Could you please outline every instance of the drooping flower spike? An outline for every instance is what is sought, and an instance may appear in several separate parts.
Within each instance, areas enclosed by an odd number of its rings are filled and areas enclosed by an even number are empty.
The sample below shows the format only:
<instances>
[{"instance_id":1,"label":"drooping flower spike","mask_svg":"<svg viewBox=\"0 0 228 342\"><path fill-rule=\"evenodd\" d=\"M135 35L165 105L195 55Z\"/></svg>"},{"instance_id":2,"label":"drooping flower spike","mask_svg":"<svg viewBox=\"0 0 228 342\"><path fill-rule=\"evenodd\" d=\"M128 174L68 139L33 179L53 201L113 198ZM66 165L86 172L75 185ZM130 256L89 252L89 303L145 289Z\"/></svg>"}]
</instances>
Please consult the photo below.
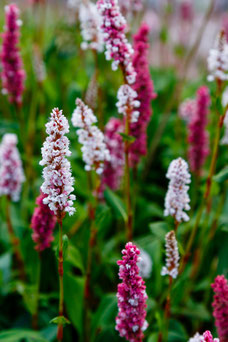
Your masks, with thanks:
<instances>
[{"instance_id":1,"label":"drooping flower spike","mask_svg":"<svg viewBox=\"0 0 228 342\"><path fill-rule=\"evenodd\" d=\"M126 80L128 84L132 84L135 82L136 74L132 62L133 50L131 45L126 38L127 24L125 19L121 13L118 3L118 0L97 0L97 7L102 19L101 27L100 28L103 34L105 43L106 49L105 55L107 60L113 60L112 65L112 70L117 70L120 66L125 76Z\"/></svg>"},{"instance_id":2,"label":"drooping flower spike","mask_svg":"<svg viewBox=\"0 0 228 342\"><path fill-rule=\"evenodd\" d=\"M18 141L16 134L5 134L3 137L2 142L0 146L0 195L7 195L13 201L18 201L20 197L21 190L22 184L25 180L22 164L18 150L16 146Z\"/></svg>"},{"instance_id":3,"label":"drooping flower spike","mask_svg":"<svg viewBox=\"0 0 228 342\"><path fill-rule=\"evenodd\" d=\"M121 120L116 118L111 118L108 122L105 128L105 142L110 154L110 160L104 162L104 170L101 181L101 189L102 193L106 185L113 190L119 189L123 175L124 169L124 146L122 138L119 133L123 133L124 129L123 124Z\"/></svg>"},{"instance_id":4,"label":"drooping flower spike","mask_svg":"<svg viewBox=\"0 0 228 342\"><path fill-rule=\"evenodd\" d=\"M221 31L217 39L215 48L211 49L209 53L208 60L208 68L210 73L208 77L208 81L212 81L216 80L220 82L227 81L228 79L228 44L226 38L225 32Z\"/></svg>"},{"instance_id":5,"label":"drooping flower spike","mask_svg":"<svg viewBox=\"0 0 228 342\"><path fill-rule=\"evenodd\" d=\"M137 342L142 341L144 336L143 332L147 327L147 321L145 320L146 314L146 301L147 297L146 292L146 288L143 280L139 274L139 268L137 264L139 260L140 251L132 242L128 242L122 251L123 257L117 263L119 266L119 278L123 281L118 286L117 299L118 297L118 315L116 318L116 330L118 330L121 337L125 337L126 340L132 342Z\"/></svg>"},{"instance_id":6,"label":"drooping flower spike","mask_svg":"<svg viewBox=\"0 0 228 342\"><path fill-rule=\"evenodd\" d=\"M174 217L177 222L188 221L189 219L188 215L186 214L185 210L190 210L190 199L188 193L189 186L187 184L191 183L191 178L190 174L188 170L188 165L186 161L181 158L173 160L169 166L168 171L166 177L170 180L167 193L165 199L165 206L164 215L166 216L170 215Z\"/></svg>"},{"instance_id":7,"label":"drooping flower spike","mask_svg":"<svg viewBox=\"0 0 228 342\"><path fill-rule=\"evenodd\" d=\"M21 106L22 100L22 94L24 90L25 71L24 70L19 48L18 46L19 42L21 21L19 19L19 10L16 4L11 4L6 6L5 7L5 22L4 31L2 34L3 41L0 56L2 67L1 77L2 83L2 93L8 95L10 102Z\"/></svg>"},{"instance_id":8,"label":"drooping flower spike","mask_svg":"<svg viewBox=\"0 0 228 342\"><path fill-rule=\"evenodd\" d=\"M93 50L97 50L98 52L102 52L104 47L103 33L98 29L101 25L101 17L99 13L95 4L90 1L89 1L85 3L81 2L79 9L79 17L81 29L81 32L83 39L81 46L83 50L90 48Z\"/></svg>"},{"instance_id":9,"label":"drooping flower spike","mask_svg":"<svg viewBox=\"0 0 228 342\"><path fill-rule=\"evenodd\" d=\"M137 99L140 103L139 112L139 117L137 123L132 123L130 127L130 135L134 137L135 141L130 145L130 160L132 165L134 166L138 164L141 156L146 155L147 149L147 130L148 124L151 118L152 113L151 102L156 96L154 90L154 86L150 76L149 64L148 57L149 46L148 42L149 28L146 24L142 24L137 33L134 37L134 46L133 65L135 69L136 73L136 80L132 87L137 94Z\"/></svg>"},{"instance_id":10,"label":"drooping flower spike","mask_svg":"<svg viewBox=\"0 0 228 342\"><path fill-rule=\"evenodd\" d=\"M99 129L98 127L94 125L97 121L97 119L90 108L84 104L82 100L78 99L77 98L76 103L77 106L73 113L72 118L72 123L74 127L79 128L77 131L78 139L79 143L82 144L83 161L85 162L85 170L88 171L95 170L97 174L102 174L104 167L104 162L110 160L110 155L109 151L106 146L103 133Z\"/></svg>"},{"instance_id":11,"label":"drooping flower spike","mask_svg":"<svg viewBox=\"0 0 228 342\"><path fill-rule=\"evenodd\" d=\"M125 84L120 87L118 91L117 96L118 101L116 105L118 109L118 113L123 114L124 117L128 119L128 121L132 123L136 123L137 122L139 117L140 112L139 114L138 108L140 107L140 103L137 99L137 94L129 85Z\"/></svg>"},{"instance_id":12,"label":"drooping flower spike","mask_svg":"<svg viewBox=\"0 0 228 342\"><path fill-rule=\"evenodd\" d=\"M212 305L213 307L213 315L215 319L215 324L217 328L218 335L220 339L220 342L227 342L228 340L228 286L228 282L224 275L221 275L216 277L214 283L211 285L214 291L214 300Z\"/></svg>"},{"instance_id":13,"label":"drooping flower spike","mask_svg":"<svg viewBox=\"0 0 228 342\"><path fill-rule=\"evenodd\" d=\"M179 262L180 257L179 256L178 247L174 231L170 231L172 232L167 233L165 238L166 242L166 266L163 267L161 272L161 276L168 275L174 279L176 278L178 274Z\"/></svg>"},{"instance_id":14,"label":"drooping flower spike","mask_svg":"<svg viewBox=\"0 0 228 342\"><path fill-rule=\"evenodd\" d=\"M75 209L73 206L73 202L75 199L75 195L71 194L74 190L73 186L74 180L71 174L71 166L66 157L71 155L69 148L69 141L65 134L69 132L69 125L66 118L58 108L54 108L51 114L50 120L46 125L46 131L48 135L41 150L42 154L42 160L40 161L40 165L45 166L43 173L44 182L41 187L42 192L47 195L43 200L43 204L48 204L51 211L60 218L63 218L66 212L70 215L74 215Z\"/></svg>"},{"instance_id":15,"label":"drooping flower spike","mask_svg":"<svg viewBox=\"0 0 228 342\"><path fill-rule=\"evenodd\" d=\"M56 221L56 217L47 204L44 204L43 201L47 196L41 192L39 196L37 197L36 202L37 206L34 210L34 212L31 221L31 227L33 230L32 238L36 245L35 248L37 251L41 252L47 248L50 247L52 241L54 240L53 231L55 227Z\"/></svg>"},{"instance_id":16,"label":"drooping flower spike","mask_svg":"<svg viewBox=\"0 0 228 342\"><path fill-rule=\"evenodd\" d=\"M207 119L209 112L210 98L209 89L205 86L203 86L198 89L197 94L195 113L193 115L190 121L188 128L188 141L190 145L188 152L190 167L192 171L199 175L202 167L209 152L209 147L208 134L206 130L207 123Z\"/></svg>"}]
</instances>

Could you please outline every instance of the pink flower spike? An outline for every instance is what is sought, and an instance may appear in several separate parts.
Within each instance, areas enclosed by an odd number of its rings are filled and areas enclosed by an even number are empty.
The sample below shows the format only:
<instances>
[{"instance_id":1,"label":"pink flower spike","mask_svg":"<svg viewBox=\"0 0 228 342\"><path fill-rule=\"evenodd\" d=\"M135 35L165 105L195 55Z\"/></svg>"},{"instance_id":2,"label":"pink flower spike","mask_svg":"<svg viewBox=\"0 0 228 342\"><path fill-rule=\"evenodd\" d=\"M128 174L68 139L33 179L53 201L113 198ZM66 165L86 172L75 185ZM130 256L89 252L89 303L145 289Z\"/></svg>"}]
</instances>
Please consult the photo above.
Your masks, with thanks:
<instances>
[{"instance_id":1,"label":"pink flower spike","mask_svg":"<svg viewBox=\"0 0 228 342\"><path fill-rule=\"evenodd\" d=\"M143 280L139 275L139 268L137 264L139 260L140 251L132 242L128 242L122 252L123 256L117 263L119 266L119 278L123 281L118 286L117 299L118 297L118 315L116 318L116 330L118 330L121 337L123 337L130 342L142 342L144 336L143 332L147 327L148 325L145 319L146 315L146 301L147 297L145 284Z\"/></svg>"},{"instance_id":2,"label":"pink flower spike","mask_svg":"<svg viewBox=\"0 0 228 342\"><path fill-rule=\"evenodd\" d=\"M219 339L216 338L214 339L210 331L208 329L205 333L204 331L202 342L219 342Z\"/></svg>"},{"instance_id":3,"label":"pink flower spike","mask_svg":"<svg viewBox=\"0 0 228 342\"><path fill-rule=\"evenodd\" d=\"M5 6L5 24L4 31L2 34L3 41L0 56L2 67L1 77L2 81L2 93L9 95L9 101L18 105L21 105L22 101L22 94L24 90L25 71L24 70L19 48L18 46L20 34L20 30L21 22L19 19L19 10L16 4L12 4Z\"/></svg>"},{"instance_id":4,"label":"pink flower spike","mask_svg":"<svg viewBox=\"0 0 228 342\"><path fill-rule=\"evenodd\" d=\"M44 204L43 201L47 196L47 195L41 192L39 196L37 197L36 202L37 206L34 211L31 222L31 227L33 230L32 238L36 245L35 249L40 252L41 252L47 248L50 247L51 242L54 240L53 233L54 228L56 223L56 217L53 212L49 209L48 205Z\"/></svg>"},{"instance_id":5,"label":"pink flower spike","mask_svg":"<svg viewBox=\"0 0 228 342\"><path fill-rule=\"evenodd\" d=\"M209 112L210 98L209 89L205 86L203 86L198 89L197 94L195 115L193 115L188 127L188 139L190 146L188 152L189 159L190 165L191 170L197 174L200 174L202 167L209 152L208 141L208 134L206 130L207 123L207 119Z\"/></svg>"},{"instance_id":6,"label":"pink flower spike","mask_svg":"<svg viewBox=\"0 0 228 342\"><path fill-rule=\"evenodd\" d=\"M147 151L147 127L152 115L151 101L156 97L154 90L154 86L150 76L148 57L149 44L148 43L149 28L146 24L142 24L137 33L134 37L134 46L133 65L135 69L136 73L136 80L132 87L137 94L137 99L140 103L139 112L139 117L137 123L132 123L130 129L130 134L135 137L136 140L130 145L130 161L132 166L136 166L140 162L140 157L146 155Z\"/></svg>"},{"instance_id":7,"label":"pink flower spike","mask_svg":"<svg viewBox=\"0 0 228 342\"><path fill-rule=\"evenodd\" d=\"M22 164L18 150L16 146L17 144L17 136L14 134L5 134L3 137L2 142L0 146L0 196L5 195L9 196L11 200L17 202L20 197L21 188L22 184L25 180L24 172L23 171Z\"/></svg>"},{"instance_id":8,"label":"pink flower spike","mask_svg":"<svg viewBox=\"0 0 228 342\"><path fill-rule=\"evenodd\" d=\"M65 134L69 132L69 124L66 118L58 108L54 108L51 114L50 120L46 125L46 131L48 135L41 150L42 154L42 160L40 161L40 165L45 166L43 170L43 175L44 181L41 187L42 192L47 195L43 200L43 204L48 204L51 211L60 218L64 218L63 217L67 211L70 215L74 215L75 209L72 202L76 199L75 195L71 194L74 190L73 186L74 180L71 174L71 167L70 163L66 157L71 155L69 148L69 141Z\"/></svg>"},{"instance_id":9,"label":"pink flower spike","mask_svg":"<svg viewBox=\"0 0 228 342\"><path fill-rule=\"evenodd\" d=\"M113 60L112 65L112 70L117 70L119 66L122 68L124 75L126 79L127 83L131 84L135 83L136 73L132 64L132 57L134 52L131 45L126 38L127 24L125 19L121 13L118 3L118 0L97 0L97 6L98 10L101 16L101 24L100 28L103 34L106 47L105 55L107 60Z\"/></svg>"},{"instance_id":10,"label":"pink flower spike","mask_svg":"<svg viewBox=\"0 0 228 342\"><path fill-rule=\"evenodd\" d=\"M214 283L210 286L213 288L214 292L214 300L212 304L214 310L213 311L213 315L215 319L215 324L217 328L218 333L220 340L220 342L227 342L228 340L228 288L228 284L227 279L222 275L216 277Z\"/></svg>"},{"instance_id":11,"label":"pink flower spike","mask_svg":"<svg viewBox=\"0 0 228 342\"><path fill-rule=\"evenodd\" d=\"M124 146L122 137L119 133L124 131L123 122L119 119L115 118L111 118L108 122L105 128L105 142L108 149L110 153L110 161L105 161L104 165L104 169L102 177L100 190L102 193L106 185L113 190L118 189L120 185L124 170Z\"/></svg>"}]
</instances>

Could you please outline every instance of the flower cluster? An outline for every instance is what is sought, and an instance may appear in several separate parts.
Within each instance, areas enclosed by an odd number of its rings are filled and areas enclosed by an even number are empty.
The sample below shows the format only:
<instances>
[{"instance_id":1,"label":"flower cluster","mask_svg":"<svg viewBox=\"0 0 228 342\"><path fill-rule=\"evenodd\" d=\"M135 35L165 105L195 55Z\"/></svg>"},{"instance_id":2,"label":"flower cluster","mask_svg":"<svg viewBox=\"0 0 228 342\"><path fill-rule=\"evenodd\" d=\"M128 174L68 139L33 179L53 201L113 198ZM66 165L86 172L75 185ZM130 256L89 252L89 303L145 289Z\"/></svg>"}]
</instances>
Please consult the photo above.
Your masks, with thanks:
<instances>
[{"instance_id":1,"label":"flower cluster","mask_svg":"<svg viewBox=\"0 0 228 342\"><path fill-rule=\"evenodd\" d=\"M39 196L37 197L36 202L37 206L34 211L31 222L31 227L33 230L32 238L36 245L35 249L41 252L47 248L50 247L51 242L54 240L53 233L54 228L56 223L56 217L53 212L49 209L49 206L43 203L43 200L48 196L41 192Z\"/></svg>"},{"instance_id":2,"label":"flower cluster","mask_svg":"<svg viewBox=\"0 0 228 342\"><path fill-rule=\"evenodd\" d=\"M125 84L120 87L118 91L117 96L118 101L116 105L118 109L118 113L122 114L126 117L128 118L131 123L137 123L140 112L136 109L140 107L140 103L137 99L137 94L129 85Z\"/></svg>"},{"instance_id":3,"label":"flower cluster","mask_svg":"<svg viewBox=\"0 0 228 342\"><path fill-rule=\"evenodd\" d=\"M81 33L83 38L83 42L81 46L83 50L90 48L99 52L102 52L104 44L103 35L99 28L101 25L101 18L99 13L95 4L89 1L86 3L82 3L79 8L79 17L81 28Z\"/></svg>"},{"instance_id":4,"label":"flower cluster","mask_svg":"<svg viewBox=\"0 0 228 342\"><path fill-rule=\"evenodd\" d=\"M209 152L208 143L208 135L206 130L207 120L208 115L209 111L210 100L209 89L205 86L203 86L198 89L197 93L196 106L195 114L193 115L188 127L188 141L190 145L188 152L189 159L191 170L199 175L201 167L204 163L207 156Z\"/></svg>"},{"instance_id":5,"label":"flower cluster","mask_svg":"<svg viewBox=\"0 0 228 342\"><path fill-rule=\"evenodd\" d=\"M79 128L77 131L78 139L79 143L82 144L81 150L83 154L83 159L85 163L85 170L89 171L94 169L98 174L102 174L104 167L104 162L110 160L110 155L109 151L106 146L103 133L99 129L98 127L94 125L97 121L97 119L90 108L86 105L79 99L77 99L76 102L77 107L74 111L72 117L72 122L73 126Z\"/></svg>"},{"instance_id":6,"label":"flower cluster","mask_svg":"<svg viewBox=\"0 0 228 342\"><path fill-rule=\"evenodd\" d=\"M141 249L140 250L140 256L138 260L139 260L137 264L139 268L139 274L143 279L147 279L150 278L152 270L152 266L153 266L152 260L150 256L145 250Z\"/></svg>"},{"instance_id":7,"label":"flower cluster","mask_svg":"<svg viewBox=\"0 0 228 342\"><path fill-rule=\"evenodd\" d=\"M167 193L165 199L165 206L164 215L166 216L170 215L174 217L179 222L184 221L188 221L189 219L188 215L183 211L191 209L189 204L190 200L188 193L189 185L185 185L191 182L191 178L190 174L188 170L188 165L186 161L181 158L173 160L169 166L166 176L170 180Z\"/></svg>"},{"instance_id":8,"label":"flower cluster","mask_svg":"<svg viewBox=\"0 0 228 342\"><path fill-rule=\"evenodd\" d=\"M179 108L179 114L180 118L188 122L190 122L194 115L195 115L196 111L197 104L195 99L188 99L181 103L181 104Z\"/></svg>"},{"instance_id":9,"label":"flower cluster","mask_svg":"<svg viewBox=\"0 0 228 342\"><path fill-rule=\"evenodd\" d=\"M213 313L214 318L215 316L215 322L220 340L220 342L227 342L228 340L228 323L227 325L228 319L228 283L226 278L222 275L216 277L215 282L211 285L214 291L214 300L212 305L214 310Z\"/></svg>"},{"instance_id":10,"label":"flower cluster","mask_svg":"<svg viewBox=\"0 0 228 342\"><path fill-rule=\"evenodd\" d=\"M22 101L22 95L24 88L25 73L22 62L18 46L20 33L20 28L21 22L19 19L19 9L15 4L11 4L5 7L6 23L5 22L4 32L2 35L3 41L0 56L2 67L1 77L2 81L2 94L8 94L9 98L9 101L18 105L21 105Z\"/></svg>"},{"instance_id":11,"label":"flower cluster","mask_svg":"<svg viewBox=\"0 0 228 342\"><path fill-rule=\"evenodd\" d=\"M194 11L192 2L189 0L182 0L180 4L180 18L185 22L192 22L194 15Z\"/></svg>"},{"instance_id":12,"label":"flower cluster","mask_svg":"<svg viewBox=\"0 0 228 342\"><path fill-rule=\"evenodd\" d=\"M143 8L143 0L119 0L119 4L121 13L126 16L126 15L131 17L131 16L134 12L138 12L142 10Z\"/></svg>"},{"instance_id":13,"label":"flower cluster","mask_svg":"<svg viewBox=\"0 0 228 342\"><path fill-rule=\"evenodd\" d=\"M136 73L132 64L132 60L133 50L131 45L128 41L126 37L127 24L125 19L121 13L118 3L118 0L98 0L97 5L98 10L102 18L102 23L100 27L103 34L106 47L105 55L107 60L113 59L112 66L112 70L117 70L119 65L123 70L127 83L131 84L135 83Z\"/></svg>"},{"instance_id":14,"label":"flower cluster","mask_svg":"<svg viewBox=\"0 0 228 342\"><path fill-rule=\"evenodd\" d=\"M176 278L178 274L179 262L179 255L177 243L174 231L170 231L172 232L167 233L165 238L166 242L166 246L165 244L166 250L166 266L163 267L161 273L162 276L167 275L175 279Z\"/></svg>"},{"instance_id":15,"label":"flower cluster","mask_svg":"<svg viewBox=\"0 0 228 342\"><path fill-rule=\"evenodd\" d=\"M228 79L228 46L225 33L224 31L221 31L219 36L217 40L215 48L211 49L209 53L208 60L208 68L210 72L210 74L208 77L208 81L212 81L216 80L223 81L227 81Z\"/></svg>"},{"instance_id":16,"label":"flower cluster","mask_svg":"<svg viewBox=\"0 0 228 342\"><path fill-rule=\"evenodd\" d=\"M210 331L206 331L203 335L201 335L197 332L194 336L195 337L190 338L188 342L219 342L219 339L217 338L213 338L213 337Z\"/></svg>"},{"instance_id":17,"label":"flower cluster","mask_svg":"<svg viewBox=\"0 0 228 342\"><path fill-rule=\"evenodd\" d=\"M125 337L129 342L137 342L142 340L144 336L143 332L147 327L147 323L145 319L146 315L146 298L147 300L146 289L143 279L139 275L139 269L137 265L140 253L139 249L129 241L126 245L122 252L123 256L117 263L119 266L119 278L123 281L118 286L118 291L117 295L118 301L118 315L116 318L116 330L118 330L121 337Z\"/></svg>"},{"instance_id":18,"label":"flower cluster","mask_svg":"<svg viewBox=\"0 0 228 342\"><path fill-rule=\"evenodd\" d=\"M205 333L204 331L202 342L219 342L219 339L216 338L214 339L210 331L208 329Z\"/></svg>"},{"instance_id":19,"label":"flower cluster","mask_svg":"<svg viewBox=\"0 0 228 342\"><path fill-rule=\"evenodd\" d=\"M152 113L151 102L156 96L153 83L151 79L150 74L148 59L148 51L149 47L148 40L149 29L146 24L142 24L138 32L134 37L134 46L133 65L135 69L137 74L135 84L131 87L137 92L137 99L140 103L139 112L140 114L137 123L132 123L130 127L130 132L131 136L135 137L135 141L130 145L130 160L132 165L136 165L139 161L141 156L146 155L147 149L147 127L151 117Z\"/></svg>"},{"instance_id":20,"label":"flower cluster","mask_svg":"<svg viewBox=\"0 0 228 342\"><path fill-rule=\"evenodd\" d=\"M2 142L0 146L0 195L5 195L9 196L12 201L18 201L20 196L21 188L22 184L25 180L22 164L18 150L16 146L17 144L17 136L14 134L5 134L3 137Z\"/></svg>"},{"instance_id":21,"label":"flower cluster","mask_svg":"<svg viewBox=\"0 0 228 342\"><path fill-rule=\"evenodd\" d=\"M73 202L76 196L70 193L74 190L73 186L74 180L71 174L71 169L70 162L65 158L71 155L69 148L69 141L65 134L69 132L69 125L66 118L58 108L52 110L50 121L46 125L46 131L49 136L46 139L41 150L42 154L42 159L39 164L43 166L46 165L43 171L44 182L41 187L42 192L47 195L43 201L44 204L48 204L51 211L59 217L63 217L67 211L71 216L75 211L73 206Z\"/></svg>"},{"instance_id":22,"label":"flower cluster","mask_svg":"<svg viewBox=\"0 0 228 342\"><path fill-rule=\"evenodd\" d=\"M108 149L110 153L110 161L105 161L104 166L104 171L102 176L101 185L101 190L103 193L106 184L109 187L113 190L115 190L119 188L123 174L124 168L124 146L122 138L119 133L124 131L122 121L116 118L111 118L108 122L105 128L105 142Z\"/></svg>"}]
</instances>

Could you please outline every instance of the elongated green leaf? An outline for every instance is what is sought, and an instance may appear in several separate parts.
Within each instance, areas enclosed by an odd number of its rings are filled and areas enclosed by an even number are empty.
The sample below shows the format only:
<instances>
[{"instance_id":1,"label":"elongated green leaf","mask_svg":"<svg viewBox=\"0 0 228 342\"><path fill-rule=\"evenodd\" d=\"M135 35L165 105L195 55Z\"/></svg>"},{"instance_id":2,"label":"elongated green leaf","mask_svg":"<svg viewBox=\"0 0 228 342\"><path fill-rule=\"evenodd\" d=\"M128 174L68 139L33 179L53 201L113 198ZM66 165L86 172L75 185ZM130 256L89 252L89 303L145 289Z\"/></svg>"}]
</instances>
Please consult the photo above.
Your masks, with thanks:
<instances>
[{"instance_id":1,"label":"elongated green leaf","mask_svg":"<svg viewBox=\"0 0 228 342\"><path fill-rule=\"evenodd\" d=\"M221 170L218 174L213 177L213 180L218 183L222 183L225 182L228 178L228 166L227 166Z\"/></svg>"},{"instance_id":2,"label":"elongated green leaf","mask_svg":"<svg viewBox=\"0 0 228 342\"><path fill-rule=\"evenodd\" d=\"M111 207L116 215L117 218L123 217L122 218L126 223L127 219L127 213L124 205L121 199L113 192L109 189L106 189L104 193L105 198L107 202Z\"/></svg>"},{"instance_id":3,"label":"elongated green leaf","mask_svg":"<svg viewBox=\"0 0 228 342\"><path fill-rule=\"evenodd\" d=\"M3 331L0 333L0 341L3 342L19 342L25 339L36 342L48 342L48 340L47 340L41 336L42 335L38 333L30 330L24 330L17 329L13 330Z\"/></svg>"}]
</instances>

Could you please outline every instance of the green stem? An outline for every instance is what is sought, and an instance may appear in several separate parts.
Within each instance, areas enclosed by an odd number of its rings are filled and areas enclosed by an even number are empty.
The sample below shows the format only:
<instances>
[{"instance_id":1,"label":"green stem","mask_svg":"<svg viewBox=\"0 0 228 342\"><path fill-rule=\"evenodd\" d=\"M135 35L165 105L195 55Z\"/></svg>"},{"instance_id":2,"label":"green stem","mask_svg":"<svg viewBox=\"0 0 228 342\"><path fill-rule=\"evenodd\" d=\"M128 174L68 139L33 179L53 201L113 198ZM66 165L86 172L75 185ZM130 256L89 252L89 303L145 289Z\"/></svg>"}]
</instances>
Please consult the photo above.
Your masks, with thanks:
<instances>
[{"instance_id":1,"label":"green stem","mask_svg":"<svg viewBox=\"0 0 228 342\"><path fill-rule=\"evenodd\" d=\"M7 195L6 202L6 214L7 226L10 240L13 250L14 255L15 257L19 272L19 276L22 281L25 281L26 277L25 267L23 257L20 248L20 241L16 236L14 232L14 231L11 219L10 210L10 199Z\"/></svg>"},{"instance_id":2,"label":"green stem","mask_svg":"<svg viewBox=\"0 0 228 342\"><path fill-rule=\"evenodd\" d=\"M62 227L62 219L60 219L58 220L59 224L59 254L58 263L59 283L59 316L63 316L64 295L63 280L63 247L62 234L63 236ZM62 341L63 339L63 326L60 322L58 325L57 337L58 341Z\"/></svg>"},{"instance_id":3,"label":"green stem","mask_svg":"<svg viewBox=\"0 0 228 342\"><path fill-rule=\"evenodd\" d=\"M38 321L39 303L39 297L40 283L41 265L41 253L39 253L38 255L38 259L37 276L37 283L35 297L35 311L33 315L32 316L32 327L34 330L38 330L39 326L38 325Z\"/></svg>"},{"instance_id":4,"label":"green stem","mask_svg":"<svg viewBox=\"0 0 228 342\"><path fill-rule=\"evenodd\" d=\"M164 317L165 315L165 341L168 341L168 338L169 322L171 314L171 295L173 280L171 276L169 276L169 284L167 297L166 299L165 312Z\"/></svg>"}]
</instances>

